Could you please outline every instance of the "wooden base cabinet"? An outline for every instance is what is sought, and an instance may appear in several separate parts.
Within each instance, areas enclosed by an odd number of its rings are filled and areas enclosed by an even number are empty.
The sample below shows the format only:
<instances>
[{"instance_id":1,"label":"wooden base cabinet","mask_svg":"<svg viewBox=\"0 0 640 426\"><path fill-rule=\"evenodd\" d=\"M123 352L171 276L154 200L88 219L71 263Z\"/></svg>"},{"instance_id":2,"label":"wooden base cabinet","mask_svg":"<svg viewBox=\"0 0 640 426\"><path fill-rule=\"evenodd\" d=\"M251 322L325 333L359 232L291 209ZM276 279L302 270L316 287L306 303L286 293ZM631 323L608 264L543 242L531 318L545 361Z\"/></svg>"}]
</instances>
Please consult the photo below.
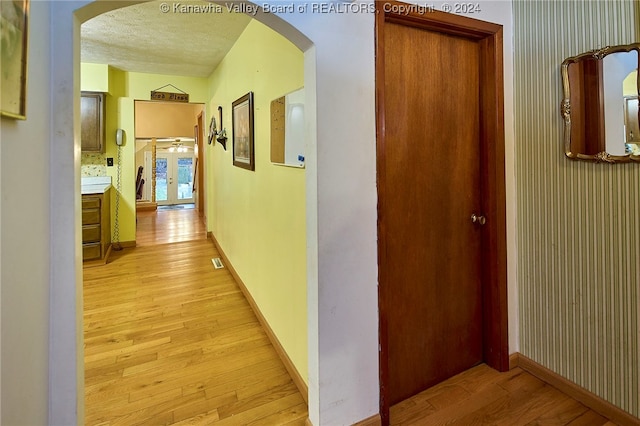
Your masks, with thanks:
<instances>
[{"instance_id":1,"label":"wooden base cabinet","mask_svg":"<svg viewBox=\"0 0 640 426\"><path fill-rule=\"evenodd\" d=\"M83 261L102 261L106 263L111 247L110 197L108 191L103 194L90 194L82 196L82 237Z\"/></svg>"}]
</instances>

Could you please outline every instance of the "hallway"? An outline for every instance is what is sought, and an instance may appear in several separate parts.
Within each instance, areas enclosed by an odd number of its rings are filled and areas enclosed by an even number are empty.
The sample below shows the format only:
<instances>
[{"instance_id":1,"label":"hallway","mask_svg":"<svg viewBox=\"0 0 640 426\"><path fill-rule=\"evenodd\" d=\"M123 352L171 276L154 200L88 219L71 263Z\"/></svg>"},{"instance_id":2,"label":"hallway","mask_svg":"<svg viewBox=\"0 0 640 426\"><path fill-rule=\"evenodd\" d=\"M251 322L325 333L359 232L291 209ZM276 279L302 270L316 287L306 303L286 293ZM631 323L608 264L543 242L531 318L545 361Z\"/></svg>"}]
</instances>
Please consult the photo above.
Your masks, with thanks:
<instances>
[{"instance_id":1,"label":"hallway","mask_svg":"<svg viewBox=\"0 0 640 426\"><path fill-rule=\"evenodd\" d=\"M210 258L220 257L212 242L206 239L206 230L194 209L140 213L138 224L139 247L112 252L108 265L84 269L85 421L86 425L187 424L304 424L307 414L305 401L294 384L228 269L214 269Z\"/></svg>"}]
</instances>

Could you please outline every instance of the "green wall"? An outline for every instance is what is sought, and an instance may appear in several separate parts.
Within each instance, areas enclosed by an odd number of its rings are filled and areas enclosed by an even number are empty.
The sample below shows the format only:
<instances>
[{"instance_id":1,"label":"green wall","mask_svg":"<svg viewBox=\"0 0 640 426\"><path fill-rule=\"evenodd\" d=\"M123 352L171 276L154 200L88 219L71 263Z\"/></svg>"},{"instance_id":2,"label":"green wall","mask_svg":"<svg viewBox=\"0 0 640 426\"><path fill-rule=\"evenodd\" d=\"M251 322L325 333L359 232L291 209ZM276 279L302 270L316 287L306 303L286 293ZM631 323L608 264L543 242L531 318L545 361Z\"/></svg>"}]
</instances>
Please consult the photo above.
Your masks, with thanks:
<instances>
[{"instance_id":1,"label":"green wall","mask_svg":"<svg viewBox=\"0 0 640 426\"><path fill-rule=\"evenodd\" d=\"M305 170L270 164L270 101L303 86L303 53L281 36L254 20L247 27L232 49L209 79L210 96L208 117L217 113L218 106L223 106L223 123L229 138L226 152L219 143L208 145L206 150L207 208L208 226L224 250L303 379L307 380L306 246L305 199ZM234 101L250 91L254 92L255 112L255 172L233 166L231 125L232 121L231 106Z\"/></svg>"}]
</instances>

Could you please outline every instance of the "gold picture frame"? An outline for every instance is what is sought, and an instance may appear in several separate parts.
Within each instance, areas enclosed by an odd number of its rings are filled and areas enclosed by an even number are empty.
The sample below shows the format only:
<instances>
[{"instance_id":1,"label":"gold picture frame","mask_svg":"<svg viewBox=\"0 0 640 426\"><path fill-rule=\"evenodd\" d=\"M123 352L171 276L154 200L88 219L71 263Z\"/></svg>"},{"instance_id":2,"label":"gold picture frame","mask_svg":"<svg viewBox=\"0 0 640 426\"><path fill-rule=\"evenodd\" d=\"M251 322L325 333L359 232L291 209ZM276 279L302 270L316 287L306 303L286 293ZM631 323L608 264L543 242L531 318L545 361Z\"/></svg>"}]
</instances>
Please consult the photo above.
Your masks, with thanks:
<instances>
[{"instance_id":1,"label":"gold picture frame","mask_svg":"<svg viewBox=\"0 0 640 426\"><path fill-rule=\"evenodd\" d=\"M26 119L27 61L28 57L28 21L30 0L1 0L0 5L0 88L0 115L18 119Z\"/></svg>"}]
</instances>

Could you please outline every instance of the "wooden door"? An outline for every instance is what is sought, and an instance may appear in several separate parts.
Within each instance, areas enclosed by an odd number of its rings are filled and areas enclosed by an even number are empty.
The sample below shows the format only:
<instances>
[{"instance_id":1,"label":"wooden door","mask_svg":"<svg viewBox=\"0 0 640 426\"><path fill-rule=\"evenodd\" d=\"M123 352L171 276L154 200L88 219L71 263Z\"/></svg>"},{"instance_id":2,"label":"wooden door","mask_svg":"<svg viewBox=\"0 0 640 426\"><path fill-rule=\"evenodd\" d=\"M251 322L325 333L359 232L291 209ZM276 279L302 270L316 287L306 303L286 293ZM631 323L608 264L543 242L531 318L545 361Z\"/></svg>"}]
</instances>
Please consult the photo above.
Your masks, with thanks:
<instances>
[{"instance_id":1,"label":"wooden door","mask_svg":"<svg viewBox=\"0 0 640 426\"><path fill-rule=\"evenodd\" d=\"M487 42L486 35L466 34L436 25L418 25L415 19L403 23L403 18L385 14L377 23L378 181L381 354L381 410L384 420L388 413L388 407L475 365L485 361L499 369L506 369L506 263L504 217L504 147L496 149L495 144L503 142L502 133L501 85L485 86L501 64L497 59L495 42Z\"/></svg>"},{"instance_id":2,"label":"wooden door","mask_svg":"<svg viewBox=\"0 0 640 426\"><path fill-rule=\"evenodd\" d=\"M385 79L386 141L384 149L387 197L384 212L387 239L388 279L393 290L387 293L388 307L390 386L392 404L482 362L481 225L472 223L471 215L482 215L480 199L479 81L479 50L477 41L390 23L385 30L385 45L394 49L385 56ZM416 52L416 45L429 47Z\"/></svg>"}]
</instances>

